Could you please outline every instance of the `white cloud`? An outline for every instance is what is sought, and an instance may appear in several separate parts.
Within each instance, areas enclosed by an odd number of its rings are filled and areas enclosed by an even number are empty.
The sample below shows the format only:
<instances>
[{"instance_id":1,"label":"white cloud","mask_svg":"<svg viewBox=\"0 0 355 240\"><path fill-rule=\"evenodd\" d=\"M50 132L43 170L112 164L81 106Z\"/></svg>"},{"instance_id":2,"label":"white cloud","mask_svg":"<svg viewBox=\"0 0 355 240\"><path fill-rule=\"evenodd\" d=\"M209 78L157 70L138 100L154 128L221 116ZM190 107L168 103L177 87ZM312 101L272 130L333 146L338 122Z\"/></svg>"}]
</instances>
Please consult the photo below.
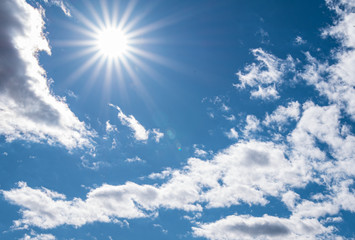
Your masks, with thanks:
<instances>
[{"instance_id":1,"label":"white cloud","mask_svg":"<svg viewBox=\"0 0 355 240\"><path fill-rule=\"evenodd\" d=\"M133 158L128 158L124 161L129 163L136 162L146 162L140 158L141 157L136 156Z\"/></svg>"},{"instance_id":2,"label":"white cloud","mask_svg":"<svg viewBox=\"0 0 355 240\"><path fill-rule=\"evenodd\" d=\"M140 124L133 115L129 115L129 116L125 115L119 107L112 104L108 104L110 106L117 109L118 111L118 117L122 125L124 125L128 127L133 131L135 140L146 142L149 138L149 134L153 134L153 135L155 142L159 143L160 139L164 137L164 133L161 132L160 129L155 128L150 130L146 130L143 125ZM110 125L108 120L106 123L106 130L108 129L112 130L111 127L112 129L117 131L117 130L114 125Z\"/></svg>"},{"instance_id":3,"label":"white cloud","mask_svg":"<svg viewBox=\"0 0 355 240\"><path fill-rule=\"evenodd\" d=\"M23 238L19 239L22 240L54 240L56 239L54 235L50 234L30 234L32 235L25 234Z\"/></svg>"},{"instance_id":4,"label":"white cloud","mask_svg":"<svg viewBox=\"0 0 355 240\"><path fill-rule=\"evenodd\" d=\"M251 97L253 98L270 99L278 99L279 97L278 92L276 89L275 85L265 87L261 87L259 84L258 89L259 90L252 90L251 93Z\"/></svg>"},{"instance_id":5,"label":"white cloud","mask_svg":"<svg viewBox=\"0 0 355 240\"><path fill-rule=\"evenodd\" d=\"M295 44L298 45L302 45L306 43L307 41L302 38L301 36L297 36L294 41Z\"/></svg>"},{"instance_id":6,"label":"white cloud","mask_svg":"<svg viewBox=\"0 0 355 240\"><path fill-rule=\"evenodd\" d=\"M324 216L337 214L342 209L355 212L354 203L355 197L349 188L353 182L343 180L345 171L342 167L342 162L349 162L349 156L353 155L351 148L342 145L354 146L346 143L350 136L343 138L342 143L338 143L338 136L333 130L340 127L336 124L338 116L334 107L320 107L308 103L303 107L305 110L296 128L290 136L290 142L294 143L294 132L302 132L312 139L316 138L334 147L333 153L340 154L339 164L328 168L328 162L321 162L318 166L310 157L302 158L300 151L304 151L296 144L289 147L271 142L262 142L253 140L236 143L218 153L210 160L203 160L191 157L183 168L174 170L169 168L159 173L155 173L147 176L152 179L165 179L169 177L162 185L140 185L129 182L123 185L114 186L105 184L89 191L85 200L80 199L66 200L64 195L45 189L34 189L29 187L24 183L20 183L18 188L1 192L6 200L21 207L21 219L14 221L15 227L34 226L45 228L51 228L65 224L79 226L96 221L105 222L112 222L120 218L137 218L148 217L160 208L173 209L179 209L187 211L203 211L202 203L207 208L227 207L243 203L252 204L267 205L269 195L281 199L293 214L288 219L268 216L259 217L245 216L234 216L212 223L199 225L194 231L196 235L203 236L213 239L220 239L221 235L227 239L237 239L235 234L240 234L241 239L247 239L253 237L264 239L279 237L283 234L289 239L315 238L316 234L324 234L332 231L332 227L326 228L318 220ZM313 177L313 172L324 173L333 179L329 189L330 193L324 196L318 195L309 200L301 199L299 195L289 189L305 187L310 181L318 181ZM225 226L237 226L229 231L211 231L217 229L219 225L223 230ZM308 149L318 148L311 144ZM306 147L308 142L302 142Z\"/></svg>"},{"instance_id":7,"label":"white cloud","mask_svg":"<svg viewBox=\"0 0 355 240\"><path fill-rule=\"evenodd\" d=\"M162 225L158 224L153 224L154 227L158 228L165 234L169 233L167 232L169 231L165 229Z\"/></svg>"},{"instance_id":8,"label":"white cloud","mask_svg":"<svg viewBox=\"0 0 355 240\"><path fill-rule=\"evenodd\" d=\"M149 135L149 131L148 131L137 121L133 115L128 115L130 116L125 115L119 107L112 104L110 104L110 106L116 108L118 111L118 117L122 124L128 127L132 130L134 134L134 138L139 141L145 141L147 140Z\"/></svg>"},{"instance_id":9,"label":"white cloud","mask_svg":"<svg viewBox=\"0 0 355 240\"><path fill-rule=\"evenodd\" d=\"M288 191L282 195L282 200L289 209L293 209L295 207L296 203L300 198L299 194L295 193L295 192L288 190L290 191Z\"/></svg>"},{"instance_id":10,"label":"white cloud","mask_svg":"<svg viewBox=\"0 0 355 240\"><path fill-rule=\"evenodd\" d=\"M257 31L258 36L259 34L261 38L261 43L264 44L269 44L270 42L269 33L264 30L265 29L260 28L258 32Z\"/></svg>"},{"instance_id":11,"label":"white cloud","mask_svg":"<svg viewBox=\"0 0 355 240\"><path fill-rule=\"evenodd\" d=\"M69 97L76 99L78 99L78 97L73 91L69 90L66 91L66 92Z\"/></svg>"},{"instance_id":12,"label":"white cloud","mask_svg":"<svg viewBox=\"0 0 355 240\"><path fill-rule=\"evenodd\" d=\"M351 132L341 133L342 126L340 121L341 111L337 105L323 106L318 106L311 102L306 102L303 106L304 111L296 127L289 136L288 140L291 144L291 153L292 157L308 163L312 167L314 174L313 181L323 186L327 189L327 193L319 193L315 195L310 199L301 199L296 195L291 192L283 196L283 200L288 207L292 210L292 215L299 218L322 218L328 215L336 215L341 209L349 211L355 212L355 195L351 188L355 174L355 168L353 164L355 137ZM326 150L323 150L318 143L320 143L326 146Z\"/></svg>"},{"instance_id":13,"label":"white cloud","mask_svg":"<svg viewBox=\"0 0 355 240\"><path fill-rule=\"evenodd\" d=\"M151 173L148 177L148 178L153 179L164 179L171 175L173 171L171 168L168 168L166 169L161 172L157 173Z\"/></svg>"},{"instance_id":14,"label":"white cloud","mask_svg":"<svg viewBox=\"0 0 355 240\"><path fill-rule=\"evenodd\" d=\"M266 196L278 196L285 190L286 186L304 186L304 177L296 165L285 158L283 151L283 147L272 143L265 143L253 141L234 144L222 152L215 155L213 159L204 161L196 158L190 158L187 165L181 170L166 169L163 173L148 176L152 178L163 178L171 175L170 179L160 186L139 185L128 182L120 186L105 185L91 190L87 195L86 200L76 198L72 200L66 200L64 195L45 189L34 189L29 187L24 183L19 183L19 187L8 191L1 191L6 200L21 207L22 219L14 222L15 227L21 227L29 225L45 228L51 228L65 224L77 226L96 221L105 222L110 222L117 218L139 218L149 216L149 212L161 207L172 209L179 209L187 211L202 211L201 203L207 203L207 208L224 207L238 204L242 202L265 205L267 201ZM248 170L253 166L253 171Z\"/></svg>"},{"instance_id":15,"label":"white cloud","mask_svg":"<svg viewBox=\"0 0 355 240\"><path fill-rule=\"evenodd\" d=\"M17 228L27 226L37 226L45 229L52 228L65 224L79 227L85 224L97 221L104 222L113 222L119 218L124 218L129 219L149 216L149 213L142 209L151 210L157 195L157 188L146 185L141 186L130 182L120 186L104 185L90 191L87 195L87 199L84 201L78 198L71 200L66 200L64 196L55 192L45 189L34 189L21 182L18 188L2 192L6 200L14 204L22 206L21 214L24 218L14 221L14 227Z\"/></svg>"},{"instance_id":16,"label":"white cloud","mask_svg":"<svg viewBox=\"0 0 355 240\"><path fill-rule=\"evenodd\" d=\"M254 132L260 130L260 122L257 118L256 116L252 115L247 115L246 120L246 124L243 131L244 135L248 136L251 132Z\"/></svg>"},{"instance_id":17,"label":"white cloud","mask_svg":"<svg viewBox=\"0 0 355 240\"><path fill-rule=\"evenodd\" d=\"M71 13L66 3L62 0L43 0L46 4L50 5L54 5L60 8L63 12L63 13L69 17L71 16Z\"/></svg>"},{"instance_id":18,"label":"white cloud","mask_svg":"<svg viewBox=\"0 0 355 240\"><path fill-rule=\"evenodd\" d=\"M332 52L332 61L336 63L330 65L326 62L321 62L307 53L306 54L309 64L306 65L304 71L300 76L309 84L314 85L321 94L326 96L332 102L337 104L351 116L354 121L355 117L355 81L353 76L355 75L355 49L355 14L353 11L354 3L351 1L336 1L328 0L327 2L329 7L335 10L338 17L334 25L323 30L323 36L330 36L336 38L342 46Z\"/></svg>"},{"instance_id":19,"label":"white cloud","mask_svg":"<svg viewBox=\"0 0 355 240\"><path fill-rule=\"evenodd\" d=\"M226 136L230 139L238 139L239 135L237 131L236 132L235 128L231 128L229 132L226 133Z\"/></svg>"},{"instance_id":20,"label":"white cloud","mask_svg":"<svg viewBox=\"0 0 355 240\"><path fill-rule=\"evenodd\" d=\"M112 140L111 149L116 149L117 147L117 142L116 138L113 138Z\"/></svg>"},{"instance_id":21,"label":"white cloud","mask_svg":"<svg viewBox=\"0 0 355 240\"><path fill-rule=\"evenodd\" d=\"M1 41L3 49L0 61L0 134L5 136L7 141L12 141L16 139L20 139L37 142L47 141L50 144L60 144L69 149L86 147L90 147L93 143L92 139L96 134L92 131L87 129L84 123L79 121L77 117L73 114L64 100L57 96L51 94L44 69L39 64L37 56L39 51L45 51L50 54L50 48L44 33L44 22L43 18L44 12L43 8L36 9L22 0L4 0L0 2L0 21L7 24L2 24L0 28Z\"/></svg>"},{"instance_id":22,"label":"white cloud","mask_svg":"<svg viewBox=\"0 0 355 240\"><path fill-rule=\"evenodd\" d=\"M256 239L260 240L277 239L319 239L320 234L321 235L325 236L333 230L331 227L325 228L317 219L311 218L307 219L287 218L282 218L266 215L261 216L263 217L255 217L248 215L232 215L212 223L201 224L197 227L193 227L193 234L198 237L204 237L213 240L251 240Z\"/></svg>"},{"instance_id":23,"label":"white cloud","mask_svg":"<svg viewBox=\"0 0 355 240\"><path fill-rule=\"evenodd\" d=\"M229 121L235 121L236 119L236 117L232 114L229 116L225 116L224 114L224 118Z\"/></svg>"},{"instance_id":24,"label":"white cloud","mask_svg":"<svg viewBox=\"0 0 355 240\"><path fill-rule=\"evenodd\" d=\"M105 127L107 135L108 134L114 132L118 132L117 127L114 125L110 124L110 123L109 119L107 122L106 120L106 127Z\"/></svg>"},{"instance_id":25,"label":"white cloud","mask_svg":"<svg viewBox=\"0 0 355 240\"><path fill-rule=\"evenodd\" d=\"M85 156L81 156L81 165L85 168L93 170L97 170L101 167L99 166L105 165L105 163L101 161L96 161L90 160Z\"/></svg>"},{"instance_id":26,"label":"white cloud","mask_svg":"<svg viewBox=\"0 0 355 240\"><path fill-rule=\"evenodd\" d=\"M288 103L287 107L281 106L280 106L274 111L269 115L270 114L267 114L264 121L263 122L264 125L268 126L274 124L278 126L281 126L286 124L291 120L297 120L299 119L300 111L300 104L297 101Z\"/></svg>"},{"instance_id":27,"label":"white cloud","mask_svg":"<svg viewBox=\"0 0 355 240\"><path fill-rule=\"evenodd\" d=\"M251 140L240 141L217 153L208 160L189 158L185 166L179 169L168 168L159 173L152 173L147 177L151 179L165 179L161 185L140 185L130 182L116 186L105 184L89 191L85 199L76 198L69 200L63 195L47 189L36 189L28 187L25 183L20 183L18 187L7 191L2 191L5 200L21 207L21 218L14 222L15 227L34 226L45 228L51 228L65 224L79 226L97 221L104 222L118 222L117 218L139 218L153 216L159 208L176 209L195 212L210 208L228 207L234 205L243 204L268 206L270 196L280 199L291 212L290 217L284 218L266 215L262 216L238 215L228 216L211 223L198 223L193 229L193 235L213 239L336 239L333 234L336 230L331 225L331 220L339 221L338 214L340 210L355 212L355 196L353 189L355 170L354 163L355 149L355 138L350 128L342 123L342 111L352 112L351 104L338 95L352 87L351 68L341 60L333 67L320 63L306 52L309 62L302 76L332 101L330 106L320 106L308 101L301 106L298 102L291 102L286 106L279 106L272 114L267 114L263 122L264 126L285 125L289 120L297 121L296 126L281 144ZM259 62L247 66L244 74L239 72L241 83L238 87L244 88L248 86L255 89L272 87L276 90L277 85L282 82L282 75L293 61L281 60L259 49L254 54ZM132 116L127 116L117 107L121 123L131 128L134 134L146 140L151 131L147 130ZM302 194L297 194L297 189L304 188L310 182L321 185L325 190L311 196L307 199L302 199ZM244 136L261 129L260 121L254 115L247 115ZM205 158L207 151L195 147L195 155ZM336 56L345 61L345 52L341 52ZM351 40L343 38L344 44ZM346 54L350 54L352 50L346 50ZM220 97L215 102L221 103ZM342 24L342 19L336 25Z\"/></svg>"},{"instance_id":28,"label":"white cloud","mask_svg":"<svg viewBox=\"0 0 355 240\"><path fill-rule=\"evenodd\" d=\"M222 110L223 111L228 112L230 109L230 107L229 107L223 103L222 104L221 108Z\"/></svg>"},{"instance_id":29,"label":"white cloud","mask_svg":"<svg viewBox=\"0 0 355 240\"><path fill-rule=\"evenodd\" d=\"M287 72L294 71L295 65L293 58L289 55L286 60L282 60L271 54L266 52L260 48L251 50L252 53L256 59L258 63L253 63L245 66L244 73L242 71L236 72L241 84L233 84L236 88L240 88L244 89L248 86L251 87L251 96L255 98L268 99L274 99L279 98L277 89L277 85L280 85L283 81L282 76Z\"/></svg>"},{"instance_id":30,"label":"white cloud","mask_svg":"<svg viewBox=\"0 0 355 240\"><path fill-rule=\"evenodd\" d=\"M200 148L199 148L197 144L194 144L194 152L195 156L200 157L206 157L208 154L208 152L202 149L204 146L202 145L202 148Z\"/></svg>"},{"instance_id":31,"label":"white cloud","mask_svg":"<svg viewBox=\"0 0 355 240\"><path fill-rule=\"evenodd\" d=\"M154 138L157 143L159 143L161 138L165 137L164 136L164 133L160 132L160 130L158 129L154 129L150 132L155 135Z\"/></svg>"},{"instance_id":32,"label":"white cloud","mask_svg":"<svg viewBox=\"0 0 355 240\"><path fill-rule=\"evenodd\" d=\"M355 143L355 136L349 132L345 136L341 134L342 127L340 123L340 109L335 105L320 107L311 102L308 102L303 105L304 112L296 127L288 137L288 141L292 144L293 152L297 156L301 157L301 156L309 161L313 160L317 170L327 172L328 177L335 175L336 171L341 172L350 176L355 176L355 167L352 166L351 162L355 153L355 151L353 147ZM327 145L329 148L327 150L331 157L338 161L332 161L324 162L327 158L325 153L318 146L317 141Z\"/></svg>"}]
</instances>

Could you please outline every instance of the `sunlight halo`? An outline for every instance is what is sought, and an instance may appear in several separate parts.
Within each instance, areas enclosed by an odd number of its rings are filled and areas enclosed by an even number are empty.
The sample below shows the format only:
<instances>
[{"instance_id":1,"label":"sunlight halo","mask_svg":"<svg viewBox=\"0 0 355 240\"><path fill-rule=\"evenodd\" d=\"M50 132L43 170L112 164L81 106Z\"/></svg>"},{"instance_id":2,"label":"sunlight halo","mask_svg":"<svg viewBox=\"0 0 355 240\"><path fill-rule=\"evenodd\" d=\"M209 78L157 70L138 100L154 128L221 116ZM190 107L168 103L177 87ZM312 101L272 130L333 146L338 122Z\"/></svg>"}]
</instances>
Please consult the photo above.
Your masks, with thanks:
<instances>
[{"instance_id":1,"label":"sunlight halo","mask_svg":"<svg viewBox=\"0 0 355 240\"><path fill-rule=\"evenodd\" d=\"M118 28L110 27L102 30L97 33L97 38L96 45L99 51L103 56L111 58L119 58L123 56L127 51L128 45L129 47L129 42L127 37L125 33L121 30Z\"/></svg>"}]
</instances>

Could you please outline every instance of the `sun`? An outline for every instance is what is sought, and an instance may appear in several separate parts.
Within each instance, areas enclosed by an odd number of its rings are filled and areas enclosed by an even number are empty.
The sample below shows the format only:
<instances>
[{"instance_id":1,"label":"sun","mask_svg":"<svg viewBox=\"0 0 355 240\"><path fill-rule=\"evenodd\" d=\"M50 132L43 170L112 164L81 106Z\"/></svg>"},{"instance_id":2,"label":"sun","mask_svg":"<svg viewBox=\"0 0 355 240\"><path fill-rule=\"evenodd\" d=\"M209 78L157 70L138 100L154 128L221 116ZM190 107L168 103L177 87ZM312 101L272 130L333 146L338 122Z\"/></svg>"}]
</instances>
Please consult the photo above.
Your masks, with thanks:
<instances>
[{"instance_id":1,"label":"sun","mask_svg":"<svg viewBox=\"0 0 355 240\"><path fill-rule=\"evenodd\" d=\"M96 46L98 50L104 57L111 58L120 58L124 56L127 52L129 44L129 41L126 34L121 29L113 27L108 27L110 28L105 28L101 30L97 33Z\"/></svg>"},{"instance_id":2,"label":"sun","mask_svg":"<svg viewBox=\"0 0 355 240\"><path fill-rule=\"evenodd\" d=\"M66 78L68 83L81 78L85 72L90 71L89 79L87 78L84 91L89 91L98 79L103 85L102 90L107 97L113 82L118 83L119 90L122 96L126 94L127 81L131 81L134 87L144 93L144 97L148 95L141 82L141 76L144 74L155 79L162 77L151 65L152 63L161 65L175 69L179 65L170 59L150 51L153 45L161 44L165 41L156 36L154 32L179 20L180 19L171 16L151 22L147 16L152 13L153 9L150 5L149 1L146 2L146 8L136 8L137 1L110 1L110 5L105 1L85 1L85 7L82 12L73 7L72 12L79 24L68 24L72 34L66 34L74 39L63 40L62 45L76 48L70 54L70 59L77 59L82 63ZM142 12L138 9L147 9Z\"/></svg>"}]
</instances>

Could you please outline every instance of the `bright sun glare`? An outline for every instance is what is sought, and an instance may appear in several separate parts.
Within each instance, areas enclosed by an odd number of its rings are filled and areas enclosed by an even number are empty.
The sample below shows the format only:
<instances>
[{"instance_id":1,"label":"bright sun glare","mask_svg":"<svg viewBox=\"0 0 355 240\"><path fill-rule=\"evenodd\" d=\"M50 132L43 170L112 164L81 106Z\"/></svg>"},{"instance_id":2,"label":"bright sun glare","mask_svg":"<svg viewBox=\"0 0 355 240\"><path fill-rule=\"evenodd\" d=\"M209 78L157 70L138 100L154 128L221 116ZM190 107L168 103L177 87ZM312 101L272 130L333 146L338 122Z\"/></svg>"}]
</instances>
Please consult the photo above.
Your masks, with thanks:
<instances>
[{"instance_id":1,"label":"bright sun glare","mask_svg":"<svg viewBox=\"0 0 355 240\"><path fill-rule=\"evenodd\" d=\"M107 28L98 33L97 40L97 46L99 50L104 56L112 58L118 57L118 58L123 56L127 50L128 44L128 40L124 33L124 32L117 28Z\"/></svg>"},{"instance_id":2,"label":"bright sun glare","mask_svg":"<svg viewBox=\"0 0 355 240\"><path fill-rule=\"evenodd\" d=\"M134 14L136 1L111 1L113 5L109 6L106 1L97 1L100 6L92 5L91 1L84 1L87 5L87 10L92 14L84 14L79 11L75 11L75 15L83 25L82 27L74 25L73 30L84 35L80 40L68 41L68 46L81 46L80 50L72 55L80 60L84 55L86 57L82 65L74 71L68 79L77 79L81 76L88 70L93 71L88 81L87 88L91 87L93 83L96 79L102 79L102 73L104 77L104 86L103 91L108 91L110 84L113 79L117 80L120 85L120 91L125 95L125 82L122 80L128 78L134 81L135 86L141 86L137 73L140 69L152 76L160 75L146 63L147 60L167 66L171 64L170 60L146 50L148 45L160 42L160 39L154 38L146 38L144 35L168 25L167 23L173 22L170 17L165 20L160 19L155 22L149 22L149 24L142 24L142 20L149 14L152 8L148 7L149 10L143 12ZM101 12L98 10L101 6Z\"/></svg>"}]
</instances>

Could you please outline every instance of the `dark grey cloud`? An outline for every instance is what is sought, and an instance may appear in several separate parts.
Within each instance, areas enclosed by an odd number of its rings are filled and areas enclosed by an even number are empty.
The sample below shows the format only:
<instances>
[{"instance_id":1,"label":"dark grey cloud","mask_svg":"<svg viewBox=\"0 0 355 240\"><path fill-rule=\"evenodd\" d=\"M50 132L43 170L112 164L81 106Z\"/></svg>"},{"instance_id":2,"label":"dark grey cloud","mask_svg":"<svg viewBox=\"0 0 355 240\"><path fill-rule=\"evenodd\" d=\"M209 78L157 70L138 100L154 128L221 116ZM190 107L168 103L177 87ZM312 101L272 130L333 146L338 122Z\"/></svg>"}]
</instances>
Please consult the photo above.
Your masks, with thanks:
<instances>
[{"instance_id":1,"label":"dark grey cloud","mask_svg":"<svg viewBox=\"0 0 355 240\"><path fill-rule=\"evenodd\" d=\"M51 143L59 143L70 149L75 147L90 146L92 141L91 138L95 134L87 129L84 123L79 121L61 98L52 94L49 88L45 70L40 65L37 56L39 51L45 51L50 54L50 48L44 32L44 22L43 18L44 10L41 8L36 9L30 5L24 0L0 0L0 135L5 135L8 141L16 139L22 139L34 141L47 141Z\"/></svg>"},{"instance_id":2,"label":"dark grey cloud","mask_svg":"<svg viewBox=\"0 0 355 240\"><path fill-rule=\"evenodd\" d=\"M42 99L35 93L33 83L38 80L29 75L27 63L24 60L20 55L20 52L14 42L14 36L22 35L26 34L26 26L21 23L21 18L26 19L26 13L22 11L23 14L18 14L22 9L14 4L12 0L2 0L0 3L0 44L1 48L0 61L0 93L8 99L16 102L19 108L19 113L24 116L33 121L40 122L51 125L57 125L59 122L59 112L52 106L51 106Z\"/></svg>"},{"instance_id":3,"label":"dark grey cloud","mask_svg":"<svg viewBox=\"0 0 355 240\"><path fill-rule=\"evenodd\" d=\"M269 164L269 154L266 152L262 152L252 149L248 149L245 153L245 160L247 164L254 164L264 166Z\"/></svg>"},{"instance_id":4,"label":"dark grey cloud","mask_svg":"<svg viewBox=\"0 0 355 240\"><path fill-rule=\"evenodd\" d=\"M290 230L284 225L280 223L270 223L264 222L266 223L257 223L250 225L248 225L244 223L240 223L229 226L226 227L228 231L232 231L240 232L244 234L247 234L254 237L263 236L269 236L273 237L280 236L284 236L290 234Z\"/></svg>"}]
</instances>

